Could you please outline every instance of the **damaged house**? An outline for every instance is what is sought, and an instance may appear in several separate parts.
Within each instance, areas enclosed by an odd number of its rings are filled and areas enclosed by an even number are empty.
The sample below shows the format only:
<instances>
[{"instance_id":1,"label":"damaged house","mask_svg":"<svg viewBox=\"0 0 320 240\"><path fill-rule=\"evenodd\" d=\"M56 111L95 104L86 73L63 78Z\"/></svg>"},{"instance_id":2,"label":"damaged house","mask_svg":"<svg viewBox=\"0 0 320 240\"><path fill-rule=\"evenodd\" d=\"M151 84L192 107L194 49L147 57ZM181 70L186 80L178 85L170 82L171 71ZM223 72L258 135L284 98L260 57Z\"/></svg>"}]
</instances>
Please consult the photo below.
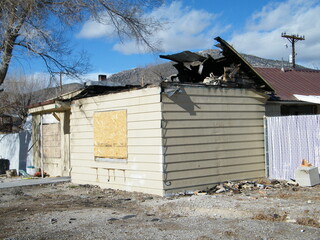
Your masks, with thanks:
<instances>
[{"instance_id":1,"label":"damaged house","mask_svg":"<svg viewBox=\"0 0 320 240\"><path fill-rule=\"evenodd\" d=\"M216 183L232 180L252 179L265 176L264 139L264 129L263 120L265 113L265 104L273 90L270 84L242 57L226 42L220 37L216 38L223 51L220 58L205 57L189 52L160 57L175 61L178 75L168 77L165 81L155 84L143 86L115 86L107 81L89 82L82 89L59 98L33 106L29 111L33 117L33 138L39 140L34 148L34 166L43 167L44 171L52 175L66 176L70 175L73 183L98 185L104 188L110 188L164 195L180 192L206 189Z\"/></svg>"}]
</instances>

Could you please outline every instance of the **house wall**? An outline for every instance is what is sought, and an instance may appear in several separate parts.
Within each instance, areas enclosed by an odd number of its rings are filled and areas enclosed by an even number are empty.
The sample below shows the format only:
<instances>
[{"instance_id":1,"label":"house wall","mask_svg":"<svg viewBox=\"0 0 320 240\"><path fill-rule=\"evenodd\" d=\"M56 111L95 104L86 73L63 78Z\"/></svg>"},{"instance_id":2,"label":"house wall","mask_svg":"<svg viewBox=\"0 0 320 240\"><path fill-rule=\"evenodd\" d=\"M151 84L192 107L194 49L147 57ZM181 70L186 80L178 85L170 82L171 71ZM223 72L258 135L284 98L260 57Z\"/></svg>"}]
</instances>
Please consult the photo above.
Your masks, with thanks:
<instances>
[{"instance_id":1,"label":"house wall","mask_svg":"<svg viewBox=\"0 0 320 240\"><path fill-rule=\"evenodd\" d=\"M91 184L98 185L105 188L112 188L131 191L137 191L163 195L163 184L162 167L163 157L161 131L161 116L160 87L137 90L104 95L80 99L72 102L70 123L71 127L71 157L72 173L71 171L72 182L80 184ZM95 138L94 133L94 117L96 112L112 112L110 111L121 112L126 111L127 135L127 159L105 159L105 161L97 159L94 155ZM111 118L113 114L109 114L107 118ZM122 125L122 120L119 119Z\"/></svg>"},{"instance_id":2,"label":"house wall","mask_svg":"<svg viewBox=\"0 0 320 240\"><path fill-rule=\"evenodd\" d=\"M181 87L181 90L170 97L163 95L163 117L164 159L165 193L171 193L189 190L200 190L211 186L216 183L232 180L251 179L265 176L264 145L264 132L263 119L265 112L265 97L251 90L237 89L198 87Z\"/></svg>"}]
</instances>

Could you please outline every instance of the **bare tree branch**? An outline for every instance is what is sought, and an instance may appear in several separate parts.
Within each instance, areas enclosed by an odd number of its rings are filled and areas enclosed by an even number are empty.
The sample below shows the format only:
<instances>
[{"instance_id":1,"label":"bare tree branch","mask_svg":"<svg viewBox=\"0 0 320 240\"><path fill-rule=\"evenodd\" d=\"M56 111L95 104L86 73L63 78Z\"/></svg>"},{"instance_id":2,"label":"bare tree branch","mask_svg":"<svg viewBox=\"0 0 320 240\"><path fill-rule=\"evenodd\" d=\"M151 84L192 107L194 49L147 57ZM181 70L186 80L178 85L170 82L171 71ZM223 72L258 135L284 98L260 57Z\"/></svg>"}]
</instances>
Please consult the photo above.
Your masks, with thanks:
<instances>
[{"instance_id":1,"label":"bare tree branch","mask_svg":"<svg viewBox=\"0 0 320 240\"><path fill-rule=\"evenodd\" d=\"M43 60L49 72L63 71L71 75L78 76L88 69L88 63L82 54L78 59L71 58L72 50L64 36L65 30L71 28L77 24L90 19L104 24L108 24L112 25L121 40L131 38L153 50L157 50L155 44L150 41L153 32L160 28L160 23L150 18L144 17L144 12L162 4L163 0L70 0L66 1L58 0L0 0L0 86L4 81L13 55L14 49L18 48L33 56L38 57Z\"/></svg>"}]
</instances>

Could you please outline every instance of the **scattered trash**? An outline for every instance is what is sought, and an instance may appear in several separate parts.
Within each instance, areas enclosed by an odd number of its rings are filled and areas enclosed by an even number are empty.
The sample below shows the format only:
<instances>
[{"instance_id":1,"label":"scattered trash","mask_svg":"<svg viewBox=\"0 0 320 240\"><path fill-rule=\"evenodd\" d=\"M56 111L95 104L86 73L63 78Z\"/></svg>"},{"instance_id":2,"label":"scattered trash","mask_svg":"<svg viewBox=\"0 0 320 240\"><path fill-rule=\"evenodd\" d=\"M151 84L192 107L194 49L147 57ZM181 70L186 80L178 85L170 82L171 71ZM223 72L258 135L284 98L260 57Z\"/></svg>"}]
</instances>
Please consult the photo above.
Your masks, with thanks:
<instances>
[{"instance_id":1,"label":"scattered trash","mask_svg":"<svg viewBox=\"0 0 320 240\"><path fill-rule=\"evenodd\" d=\"M157 218L154 218L150 221L153 222L160 222L161 220Z\"/></svg>"},{"instance_id":2,"label":"scattered trash","mask_svg":"<svg viewBox=\"0 0 320 240\"><path fill-rule=\"evenodd\" d=\"M121 218L123 219L128 219L136 217L138 215L127 215L123 217Z\"/></svg>"},{"instance_id":3,"label":"scattered trash","mask_svg":"<svg viewBox=\"0 0 320 240\"><path fill-rule=\"evenodd\" d=\"M53 218L50 220L51 225L52 224L53 224L57 223L57 219Z\"/></svg>"},{"instance_id":4,"label":"scattered trash","mask_svg":"<svg viewBox=\"0 0 320 240\"><path fill-rule=\"evenodd\" d=\"M212 195L221 193L228 192L235 194L246 193L253 190L259 190L260 195L265 195L266 191L265 190L277 188L289 188L289 187L294 191L298 191L299 189L299 184L293 180L287 181L271 180L267 180L263 181L257 180L259 181L249 181L233 182L231 181L219 184L217 184L210 188L206 190L196 191L192 193L195 195Z\"/></svg>"},{"instance_id":5,"label":"scattered trash","mask_svg":"<svg viewBox=\"0 0 320 240\"><path fill-rule=\"evenodd\" d=\"M131 201L131 198L126 198L124 199L119 199L119 201Z\"/></svg>"},{"instance_id":6,"label":"scattered trash","mask_svg":"<svg viewBox=\"0 0 320 240\"><path fill-rule=\"evenodd\" d=\"M6 175L8 178L12 177L17 176L17 172L16 169L8 169L10 170L6 170Z\"/></svg>"},{"instance_id":7,"label":"scattered trash","mask_svg":"<svg viewBox=\"0 0 320 240\"><path fill-rule=\"evenodd\" d=\"M307 161L308 160L303 159L301 165L301 166L310 167L313 165L311 164Z\"/></svg>"}]
</instances>

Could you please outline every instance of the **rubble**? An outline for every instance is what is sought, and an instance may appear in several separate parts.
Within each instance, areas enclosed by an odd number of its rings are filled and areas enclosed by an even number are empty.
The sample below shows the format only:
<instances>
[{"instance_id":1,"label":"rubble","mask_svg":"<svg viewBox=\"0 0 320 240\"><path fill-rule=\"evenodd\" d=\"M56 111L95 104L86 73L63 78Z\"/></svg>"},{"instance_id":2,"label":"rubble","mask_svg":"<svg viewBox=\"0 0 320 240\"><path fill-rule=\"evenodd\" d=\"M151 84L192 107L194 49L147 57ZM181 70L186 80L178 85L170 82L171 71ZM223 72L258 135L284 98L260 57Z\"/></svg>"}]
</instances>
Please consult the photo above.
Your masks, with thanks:
<instances>
[{"instance_id":1,"label":"rubble","mask_svg":"<svg viewBox=\"0 0 320 240\"><path fill-rule=\"evenodd\" d=\"M251 191L258 190L262 193L266 192L261 190L266 190L282 188L289 188L293 190L291 191L298 191L299 189L299 184L293 180L288 181L282 180L284 181L274 180L262 180L264 181L258 180L260 181L247 181L233 182L231 181L219 184L214 185L214 186L206 190L198 191L193 192L194 195L212 195L222 193L232 193L234 194L247 193ZM191 194L188 190L188 194L184 193L183 195L189 195Z\"/></svg>"},{"instance_id":2,"label":"rubble","mask_svg":"<svg viewBox=\"0 0 320 240\"><path fill-rule=\"evenodd\" d=\"M220 43L216 46L222 49L222 54L215 56L208 54L204 56L199 54L188 51L186 51L170 55L160 55L160 58L166 59L176 62L173 65L176 69L178 73L167 77L165 81L168 82L194 83L224 87L232 87L251 88L268 91L272 91L271 87L267 84L248 62L231 46L225 41L219 37L214 39Z\"/></svg>"}]
</instances>

